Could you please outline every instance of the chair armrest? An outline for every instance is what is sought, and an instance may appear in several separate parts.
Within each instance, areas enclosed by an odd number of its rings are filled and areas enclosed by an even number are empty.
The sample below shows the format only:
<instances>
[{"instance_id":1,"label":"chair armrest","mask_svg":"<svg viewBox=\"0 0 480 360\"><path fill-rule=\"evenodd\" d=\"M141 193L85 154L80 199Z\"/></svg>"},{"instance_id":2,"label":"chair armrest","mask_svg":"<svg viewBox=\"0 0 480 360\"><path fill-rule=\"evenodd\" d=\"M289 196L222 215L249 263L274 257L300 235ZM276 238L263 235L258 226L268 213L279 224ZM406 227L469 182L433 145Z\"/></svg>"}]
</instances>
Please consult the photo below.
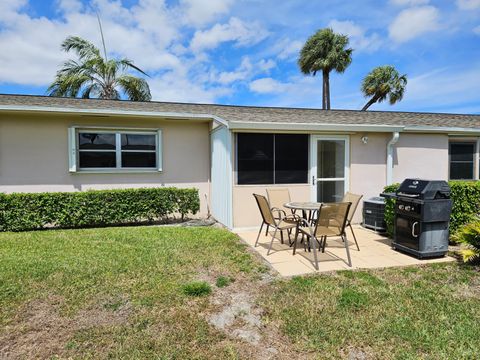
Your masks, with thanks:
<instances>
[{"instance_id":1,"label":"chair armrest","mask_svg":"<svg viewBox=\"0 0 480 360\"><path fill-rule=\"evenodd\" d=\"M272 213L277 212L278 214L278 218L281 219L287 216L286 212L284 210L274 207L271 208ZM283 216L280 214L283 213Z\"/></svg>"},{"instance_id":2,"label":"chair armrest","mask_svg":"<svg viewBox=\"0 0 480 360\"><path fill-rule=\"evenodd\" d=\"M288 214L290 215L286 215L281 219L285 221L292 220L293 220L298 223L299 222L303 219L298 215L294 214Z\"/></svg>"}]
</instances>

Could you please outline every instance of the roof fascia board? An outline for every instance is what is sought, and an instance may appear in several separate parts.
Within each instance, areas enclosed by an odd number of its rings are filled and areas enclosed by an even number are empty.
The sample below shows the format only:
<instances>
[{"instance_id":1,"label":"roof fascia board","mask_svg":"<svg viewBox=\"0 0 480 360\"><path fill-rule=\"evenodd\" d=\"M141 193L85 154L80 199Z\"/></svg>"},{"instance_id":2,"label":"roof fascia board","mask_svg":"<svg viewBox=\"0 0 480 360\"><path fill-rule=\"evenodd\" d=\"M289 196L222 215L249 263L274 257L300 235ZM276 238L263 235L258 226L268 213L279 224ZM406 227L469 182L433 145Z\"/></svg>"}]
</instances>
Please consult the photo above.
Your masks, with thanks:
<instances>
[{"instance_id":1,"label":"roof fascia board","mask_svg":"<svg viewBox=\"0 0 480 360\"><path fill-rule=\"evenodd\" d=\"M450 135L480 135L480 128L473 128L451 127L445 127L423 126L405 126L405 132L429 133L446 133Z\"/></svg>"},{"instance_id":2,"label":"roof fascia board","mask_svg":"<svg viewBox=\"0 0 480 360\"><path fill-rule=\"evenodd\" d=\"M89 115L104 115L127 116L150 117L160 117L170 119L206 120L213 120L227 127L229 122L217 116L208 114L202 114L175 112L138 111L126 110L104 109L83 109L71 108L53 107L31 106L22 106L0 105L0 111L7 111L30 112L61 113Z\"/></svg>"},{"instance_id":3,"label":"roof fascia board","mask_svg":"<svg viewBox=\"0 0 480 360\"><path fill-rule=\"evenodd\" d=\"M381 132L400 132L404 130L404 126L381 125L361 124L339 124L311 123L285 123L263 122L246 122L230 121L230 130L284 130L307 131L326 131L347 132L358 131Z\"/></svg>"}]
</instances>

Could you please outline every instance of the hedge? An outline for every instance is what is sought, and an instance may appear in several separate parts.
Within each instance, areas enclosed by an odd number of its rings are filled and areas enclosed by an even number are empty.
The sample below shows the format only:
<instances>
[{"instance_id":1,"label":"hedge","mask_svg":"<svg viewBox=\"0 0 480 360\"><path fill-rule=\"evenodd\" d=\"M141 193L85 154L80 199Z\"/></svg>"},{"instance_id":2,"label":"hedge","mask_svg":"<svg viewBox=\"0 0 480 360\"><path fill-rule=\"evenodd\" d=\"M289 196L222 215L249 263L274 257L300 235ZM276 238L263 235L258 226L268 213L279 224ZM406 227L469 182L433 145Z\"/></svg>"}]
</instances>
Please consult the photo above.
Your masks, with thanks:
<instances>
[{"instance_id":1,"label":"hedge","mask_svg":"<svg viewBox=\"0 0 480 360\"><path fill-rule=\"evenodd\" d=\"M471 222L476 219L480 211L480 182L468 181L450 181L449 185L451 189L451 198L453 203L451 216L450 219L450 233L453 234L464 225ZM385 215L385 219L387 226L387 231L390 236L393 236L394 209L395 199L386 199ZM401 184L393 184L384 188L384 192L395 192Z\"/></svg>"},{"instance_id":2,"label":"hedge","mask_svg":"<svg viewBox=\"0 0 480 360\"><path fill-rule=\"evenodd\" d=\"M169 187L157 188L126 189L118 190L93 190L81 192L18 193L8 194L0 194L0 231L23 231L50 228L74 228L107 226L151 222L164 219L175 214L180 214L183 219L188 213L195 214L200 208L198 189L181 189Z\"/></svg>"}]
</instances>

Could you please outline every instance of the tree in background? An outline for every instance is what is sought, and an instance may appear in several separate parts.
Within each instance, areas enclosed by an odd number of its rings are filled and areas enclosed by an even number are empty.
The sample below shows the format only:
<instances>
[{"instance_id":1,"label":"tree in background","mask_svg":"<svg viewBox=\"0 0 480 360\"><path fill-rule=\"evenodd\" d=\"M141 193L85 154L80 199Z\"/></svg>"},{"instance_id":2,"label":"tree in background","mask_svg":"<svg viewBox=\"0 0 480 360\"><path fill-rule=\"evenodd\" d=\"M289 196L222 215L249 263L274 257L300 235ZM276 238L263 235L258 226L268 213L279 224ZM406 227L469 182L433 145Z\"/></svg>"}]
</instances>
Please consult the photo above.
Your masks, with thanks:
<instances>
[{"instance_id":1,"label":"tree in background","mask_svg":"<svg viewBox=\"0 0 480 360\"><path fill-rule=\"evenodd\" d=\"M343 73L351 63L353 49L348 48L349 40L348 36L334 33L329 27L318 31L307 40L300 52L298 64L303 74L315 76L317 72L321 71L323 78L323 86L322 109L330 109L330 84L329 80L330 72L334 70L339 73Z\"/></svg>"},{"instance_id":2,"label":"tree in background","mask_svg":"<svg viewBox=\"0 0 480 360\"><path fill-rule=\"evenodd\" d=\"M139 72L144 75L149 76L143 71L134 65L132 61L124 58L119 60L115 59L107 59L106 51L104 46L104 56L101 55L100 50L88 41L76 36L70 36L64 40L61 46L62 50L66 52L74 51L79 60L69 60L64 63L62 67L57 73L54 81L47 90L49 96L73 97L110 99L120 99L123 93L129 100L136 101L151 101L151 96L149 85L145 79L131 75L127 71L132 69Z\"/></svg>"},{"instance_id":3,"label":"tree in background","mask_svg":"<svg viewBox=\"0 0 480 360\"><path fill-rule=\"evenodd\" d=\"M407 83L407 79L406 75L400 75L398 71L391 65L375 67L364 79L361 86L361 90L365 97L371 97L362 109L363 112L376 102L382 102L388 98L390 104L392 105L399 101L401 101L404 95Z\"/></svg>"}]
</instances>

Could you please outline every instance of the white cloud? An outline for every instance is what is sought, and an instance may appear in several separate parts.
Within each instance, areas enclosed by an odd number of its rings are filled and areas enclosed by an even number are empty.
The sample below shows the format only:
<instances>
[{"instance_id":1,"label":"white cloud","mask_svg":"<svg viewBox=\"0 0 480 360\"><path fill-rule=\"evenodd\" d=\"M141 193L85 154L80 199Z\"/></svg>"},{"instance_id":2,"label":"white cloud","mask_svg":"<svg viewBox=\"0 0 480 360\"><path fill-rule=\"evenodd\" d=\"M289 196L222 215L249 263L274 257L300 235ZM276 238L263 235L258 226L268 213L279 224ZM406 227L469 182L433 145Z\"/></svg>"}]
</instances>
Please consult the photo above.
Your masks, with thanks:
<instances>
[{"instance_id":1,"label":"white cloud","mask_svg":"<svg viewBox=\"0 0 480 360\"><path fill-rule=\"evenodd\" d=\"M233 0L211 0L207 1L201 0L180 0L180 10L182 11L185 24L191 26L202 26L210 22L219 16L228 13L233 2Z\"/></svg>"},{"instance_id":2,"label":"white cloud","mask_svg":"<svg viewBox=\"0 0 480 360\"><path fill-rule=\"evenodd\" d=\"M391 0L391 3L395 4L393 5L404 6L413 6L424 5L429 3L429 0Z\"/></svg>"},{"instance_id":3,"label":"white cloud","mask_svg":"<svg viewBox=\"0 0 480 360\"><path fill-rule=\"evenodd\" d=\"M476 27L473 29L473 32L478 35L480 35L480 25Z\"/></svg>"},{"instance_id":4,"label":"white cloud","mask_svg":"<svg viewBox=\"0 0 480 360\"><path fill-rule=\"evenodd\" d=\"M456 2L458 7L462 10L472 10L480 8L480 0L457 0Z\"/></svg>"},{"instance_id":5,"label":"white cloud","mask_svg":"<svg viewBox=\"0 0 480 360\"><path fill-rule=\"evenodd\" d=\"M250 90L257 93L265 94L280 93L284 91L288 88L288 84L282 83L270 77L262 78L252 81L249 85Z\"/></svg>"},{"instance_id":6,"label":"white cloud","mask_svg":"<svg viewBox=\"0 0 480 360\"><path fill-rule=\"evenodd\" d=\"M58 11L59 10L68 13L74 12L78 12L82 11L83 7L83 4L78 0L57 0Z\"/></svg>"},{"instance_id":7,"label":"white cloud","mask_svg":"<svg viewBox=\"0 0 480 360\"><path fill-rule=\"evenodd\" d=\"M438 9L432 6L425 6L421 7L416 7L403 10L399 14L391 24L389 27L389 37L396 42L401 43L406 42L426 33L439 29L439 13Z\"/></svg>"},{"instance_id":8,"label":"white cloud","mask_svg":"<svg viewBox=\"0 0 480 360\"><path fill-rule=\"evenodd\" d=\"M354 50L358 50L373 51L378 50L382 43L380 36L376 33L372 33L371 35L366 35L366 31L361 27L357 25L352 21L345 21L333 20L327 25L330 27L336 32L349 36L350 40L350 44Z\"/></svg>"},{"instance_id":9,"label":"white cloud","mask_svg":"<svg viewBox=\"0 0 480 360\"><path fill-rule=\"evenodd\" d=\"M303 45L303 42L299 40L292 40L288 38L283 38L276 42L269 51L269 53L275 56L280 60L292 61L296 61L299 55L299 53Z\"/></svg>"},{"instance_id":10,"label":"white cloud","mask_svg":"<svg viewBox=\"0 0 480 360\"><path fill-rule=\"evenodd\" d=\"M209 50L214 49L222 43L231 41L236 43L239 46L255 45L263 40L268 36L268 32L258 23L247 23L235 17L231 17L228 23L222 24L216 24L211 28L207 30L200 30L196 31L190 44L191 49L195 52L200 52L204 50Z\"/></svg>"},{"instance_id":11,"label":"white cloud","mask_svg":"<svg viewBox=\"0 0 480 360\"><path fill-rule=\"evenodd\" d=\"M271 59L266 60L262 59L254 64L252 64L250 57L246 56L242 59L240 66L234 71L228 72L220 72L219 74L211 73L210 76L209 81L213 83L217 82L223 85L227 85L237 81L249 81L253 77L259 74L267 73L276 66L276 62Z\"/></svg>"},{"instance_id":12,"label":"white cloud","mask_svg":"<svg viewBox=\"0 0 480 360\"><path fill-rule=\"evenodd\" d=\"M215 102L217 97L227 95L231 93L230 89L219 87L212 87L206 88L201 82L195 81L193 82L187 77L172 71L150 80L149 83L153 99L160 99L163 101L184 102L203 103L211 103Z\"/></svg>"}]
</instances>

